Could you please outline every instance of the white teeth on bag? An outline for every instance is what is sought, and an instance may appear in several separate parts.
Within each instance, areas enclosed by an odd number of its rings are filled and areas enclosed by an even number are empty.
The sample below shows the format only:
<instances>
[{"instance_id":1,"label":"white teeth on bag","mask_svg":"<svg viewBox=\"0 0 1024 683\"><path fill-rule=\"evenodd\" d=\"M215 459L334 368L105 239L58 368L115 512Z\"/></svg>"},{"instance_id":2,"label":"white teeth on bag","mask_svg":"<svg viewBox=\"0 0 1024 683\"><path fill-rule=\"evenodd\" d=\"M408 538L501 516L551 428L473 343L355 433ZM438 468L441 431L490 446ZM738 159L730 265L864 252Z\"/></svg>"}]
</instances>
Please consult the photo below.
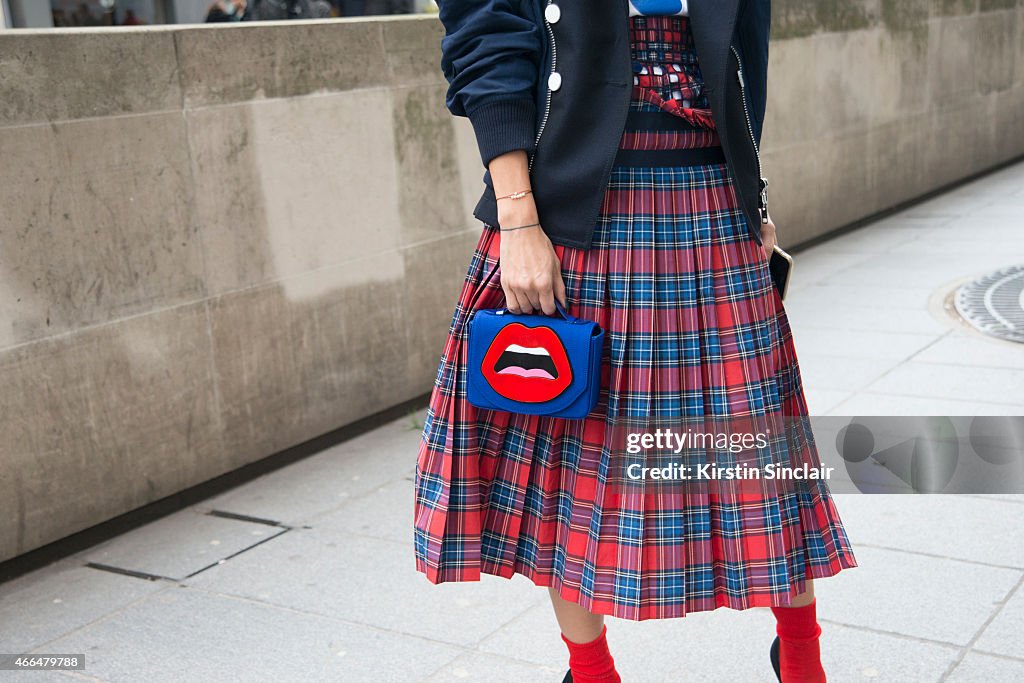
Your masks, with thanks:
<instances>
[{"instance_id":1,"label":"white teeth on bag","mask_svg":"<svg viewBox=\"0 0 1024 683\"><path fill-rule=\"evenodd\" d=\"M501 354L495 367L495 373L502 375L514 375L527 378L555 379L559 375L550 353L544 347L526 347L516 344L510 344Z\"/></svg>"},{"instance_id":2,"label":"white teeth on bag","mask_svg":"<svg viewBox=\"0 0 1024 683\"><path fill-rule=\"evenodd\" d=\"M522 353L536 355L550 356L550 353L542 347L526 347L516 344L510 344L505 350L505 352Z\"/></svg>"}]
</instances>

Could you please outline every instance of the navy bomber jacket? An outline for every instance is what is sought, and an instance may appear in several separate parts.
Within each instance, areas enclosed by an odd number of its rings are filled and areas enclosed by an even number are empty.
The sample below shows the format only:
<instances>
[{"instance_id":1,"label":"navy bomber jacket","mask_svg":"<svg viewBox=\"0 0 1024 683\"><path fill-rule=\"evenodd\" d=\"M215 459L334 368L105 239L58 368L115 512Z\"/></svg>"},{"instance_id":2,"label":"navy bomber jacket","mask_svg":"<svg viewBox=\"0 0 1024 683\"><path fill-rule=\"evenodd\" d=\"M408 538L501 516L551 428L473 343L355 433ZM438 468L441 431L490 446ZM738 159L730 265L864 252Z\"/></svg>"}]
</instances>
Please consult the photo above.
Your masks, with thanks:
<instances>
[{"instance_id":1,"label":"navy bomber jacket","mask_svg":"<svg viewBox=\"0 0 1024 683\"><path fill-rule=\"evenodd\" d=\"M631 58L629 53L627 0L437 0L443 28L441 68L449 85L445 104L452 114L470 119L485 170L494 157L519 148L528 152L532 191L541 225L553 243L588 249L626 118L632 90ZM754 238L760 243L760 224L767 219L767 196L758 153L766 100L770 0L692 0L689 4L689 20L709 102L740 205ZM473 212L475 217L492 226L499 226L496 200L489 170L484 171L485 188Z\"/></svg>"}]
</instances>

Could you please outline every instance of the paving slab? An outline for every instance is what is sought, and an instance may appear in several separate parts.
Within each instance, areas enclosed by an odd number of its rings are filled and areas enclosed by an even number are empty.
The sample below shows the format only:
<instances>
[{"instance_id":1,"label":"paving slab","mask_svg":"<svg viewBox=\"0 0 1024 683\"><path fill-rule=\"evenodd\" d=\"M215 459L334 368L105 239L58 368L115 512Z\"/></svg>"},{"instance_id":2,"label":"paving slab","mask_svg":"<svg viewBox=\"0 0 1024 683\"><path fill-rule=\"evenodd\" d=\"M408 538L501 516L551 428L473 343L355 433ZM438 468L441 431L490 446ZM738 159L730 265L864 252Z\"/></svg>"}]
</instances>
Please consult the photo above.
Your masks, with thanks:
<instances>
[{"instance_id":1,"label":"paving slab","mask_svg":"<svg viewBox=\"0 0 1024 683\"><path fill-rule=\"evenodd\" d=\"M1021 636L1024 632L1024 591L1019 587L1002 608L992 622L987 626L979 639L974 645L974 649L986 653L1010 656L1024 660L1024 641Z\"/></svg>"},{"instance_id":2,"label":"paving slab","mask_svg":"<svg viewBox=\"0 0 1024 683\"><path fill-rule=\"evenodd\" d=\"M969 214L973 211L984 206L988 203L988 198L980 195L963 193L959 194L949 193L944 193L938 196L919 202L900 213L904 216L909 217L940 218L945 217L957 217Z\"/></svg>"},{"instance_id":3,"label":"paving slab","mask_svg":"<svg viewBox=\"0 0 1024 683\"><path fill-rule=\"evenodd\" d=\"M414 491L412 477L391 482L351 500L335 510L307 519L305 525L322 530L337 531L373 537L405 544L412 538L413 503Z\"/></svg>"},{"instance_id":4,"label":"paving slab","mask_svg":"<svg viewBox=\"0 0 1024 683\"><path fill-rule=\"evenodd\" d=\"M77 681L87 681L95 683L107 683L101 679L86 675L79 671L44 670L36 671L0 671L0 682L23 683L73 683Z\"/></svg>"},{"instance_id":5,"label":"paving slab","mask_svg":"<svg viewBox=\"0 0 1024 683\"><path fill-rule=\"evenodd\" d=\"M1018 681L1024 678L1024 660L1001 658L974 652L970 652L966 656L952 672L946 680L952 683L990 683L1004 681Z\"/></svg>"},{"instance_id":6,"label":"paving slab","mask_svg":"<svg viewBox=\"0 0 1024 683\"><path fill-rule=\"evenodd\" d=\"M823 415L840 404L845 400L854 395L852 392L843 390L818 388L818 387L804 385L804 392L810 415Z\"/></svg>"},{"instance_id":7,"label":"paving slab","mask_svg":"<svg viewBox=\"0 0 1024 683\"><path fill-rule=\"evenodd\" d=\"M1024 574L1021 570L982 565L944 558L938 558L907 552L854 545L854 551L860 566L842 572L837 576L815 582L816 594L828 608L827 618L830 622L954 645L965 646L996 612L1002 602Z\"/></svg>"},{"instance_id":8,"label":"paving slab","mask_svg":"<svg viewBox=\"0 0 1024 683\"><path fill-rule=\"evenodd\" d=\"M737 610L719 609L709 613L694 613L683 618L637 622L612 618L607 619L609 645L624 681L721 681L725 680L766 681L773 678L767 654L774 631L774 619L766 609ZM479 647L482 651L507 657L513 656L564 671L567 665L567 651L559 636L559 630L550 603L536 606L483 641ZM715 654L725 649L733 649L741 643L745 656L723 659Z\"/></svg>"},{"instance_id":9,"label":"paving slab","mask_svg":"<svg viewBox=\"0 0 1024 683\"><path fill-rule=\"evenodd\" d=\"M813 247L820 253L829 255L854 253L867 254L875 254L886 253L894 247L914 241L917 237L913 232L896 230L885 224L871 224L847 231L836 238Z\"/></svg>"},{"instance_id":10,"label":"paving slab","mask_svg":"<svg viewBox=\"0 0 1024 683\"><path fill-rule=\"evenodd\" d=\"M67 559L0 585L0 652L13 654L27 652L100 618L150 594L166 588L167 583L142 580L82 566L80 561Z\"/></svg>"},{"instance_id":11,"label":"paving slab","mask_svg":"<svg viewBox=\"0 0 1024 683\"><path fill-rule=\"evenodd\" d=\"M399 543L323 529L295 529L275 540L187 580L188 584L222 594L248 598L271 604L336 617L352 622L466 646L473 645L539 601L547 599L547 593L519 575L513 581L484 575L481 581L433 585L415 569L411 542Z\"/></svg>"},{"instance_id":12,"label":"paving slab","mask_svg":"<svg viewBox=\"0 0 1024 683\"><path fill-rule=\"evenodd\" d=\"M199 513L191 509L184 509L99 544L77 555L83 561L173 579L181 579L210 566L225 558L266 541L286 530L280 527Z\"/></svg>"},{"instance_id":13,"label":"paving slab","mask_svg":"<svg viewBox=\"0 0 1024 683\"><path fill-rule=\"evenodd\" d=\"M944 364L939 367L935 364L908 361L868 385L865 389L872 392L929 397L952 397L958 400L1000 403L1024 407L1024 369L1013 369Z\"/></svg>"},{"instance_id":14,"label":"paving slab","mask_svg":"<svg viewBox=\"0 0 1024 683\"><path fill-rule=\"evenodd\" d=\"M890 332L937 335L948 332L951 326L948 322L936 320L932 314L923 308L919 310L892 309L869 307L826 307L787 301L786 308L795 339L799 336L801 330L812 327L842 330L865 330L871 332ZM948 273L942 281L948 281Z\"/></svg>"},{"instance_id":15,"label":"paving slab","mask_svg":"<svg viewBox=\"0 0 1024 683\"><path fill-rule=\"evenodd\" d=\"M817 389L827 389L851 392L856 392L868 386L899 366L899 361L886 358L845 358L841 356L803 351L798 351L798 360L800 365L802 381L807 386ZM800 333L795 331L794 338L798 337Z\"/></svg>"},{"instance_id":16,"label":"paving slab","mask_svg":"<svg viewBox=\"0 0 1024 683\"><path fill-rule=\"evenodd\" d=\"M823 664L831 683L863 683L867 681L891 683L923 682L940 682L944 674L953 664L960 652L956 647L831 623L824 623L821 643ZM826 614L829 610L829 605L823 600L820 607Z\"/></svg>"},{"instance_id":17,"label":"paving slab","mask_svg":"<svg viewBox=\"0 0 1024 683\"><path fill-rule=\"evenodd\" d=\"M848 308L853 307L874 307L886 309L919 309L926 306L933 291L932 287L905 287L895 290L891 287L874 283L837 283L823 282L804 287L787 297L787 303L795 305L823 308L832 307Z\"/></svg>"},{"instance_id":18,"label":"paving slab","mask_svg":"<svg viewBox=\"0 0 1024 683\"><path fill-rule=\"evenodd\" d=\"M1024 370L1024 345L966 332L954 332L921 349L913 358L918 362L967 366L975 366Z\"/></svg>"},{"instance_id":19,"label":"paving slab","mask_svg":"<svg viewBox=\"0 0 1024 683\"><path fill-rule=\"evenodd\" d=\"M560 683L564 677L566 668L557 669L496 656L477 653L472 653L463 656L442 668L423 680L429 683L475 683L479 682L510 683L543 683L549 681L553 683Z\"/></svg>"},{"instance_id":20,"label":"paving slab","mask_svg":"<svg viewBox=\"0 0 1024 683\"><path fill-rule=\"evenodd\" d=\"M857 549L861 543L977 563L996 565L1024 570L1024 512L1010 502L963 495L869 495L845 495L836 501L850 537ZM977 533L983 526L985 533Z\"/></svg>"},{"instance_id":21,"label":"paving slab","mask_svg":"<svg viewBox=\"0 0 1024 683\"><path fill-rule=\"evenodd\" d=\"M815 284L832 282L836 274L854 266L872 261L872 254L865 252L836 252L824 250L820 246L802 250L793 255L794 262L790 286L792 291ZM786 247L784 240L780 246Z\"/></svg>"},{"instance_id":22,"label":"paving slab","mask_svg":"<svg viewBox=\"0 0 1024 683\"><path fill-rule=\"evenodd\" d=\"M974 497L990 500L1000 500L1020 505L1024 505L1024 494L1004 493L991 493L989 494L970 494Z\"/></svg>"},{"instance_id":23,"label":"paving slab","mask_svg":"<svg viewBox=\"0 0 1024 683\"><path fill-rule=\"evenodd\" d=\"M439 643L347 623L341 620L177 586L143 600L103 620L50 644L60 651L86 652L87 673L112 683L214 681L292 682L341 680L406 682L416 680L423 670L435 669L460 654L458 649Z\"/></svg>"},{"instance_id":24,"label":"paving slab","mask_svg":"<svg viewBox=\"0 0 1024 683\"><path fill-rule=\"evenodd\" d=\"M767 609L736 610L720 609L710 613L693 614L681 619L634 622L607 618L609 643L619 671L627 681L774 681L766 652L774 634L774 619ZM960 651L957 647L829 623L823 628L822 651L830 681L937 681L956 659ZM547 605L537 605L481 642L479 649L488 654L521 659L556 670L566 665L567 657L551 607ZM820 616L825 620L831 612L829 603L823 599L818 606ZM736 657L722 657L725 652L737 652Z\"/></svg>"},{"instance_id":25,"label":"paving slab","mask_svg":"<svg viewBox=\"0 0 1024 683\"><path fill-rule=\"evenodd\" d=\"M968 279L974 274L974 270L965 270L953 268L916 269L895 267L891 263L880 263L877 257L834 272L824 281L836 285L857 286L867 282L893 289L908 288L948 291L953 284ZM945 321L942 330L947 332L950 328L949 321ZM881 328L879 332L887 331Z\"/></svg>"},{"instance_id":26,"label":"paving slab","mask_svg":"<svg viewBox=\"0 0 1024 683\"><path fill-rule=\"evenodd\" d=\"M861 330L844 330L809 327L805 329L794 330L793 334L798 356L805 350L809 353L823 353L827 351L828 355L841 356L845 359L852 358L862 358L900 361L919 356L925 350L936 344L943 338L944 334L922 334L891 332L884 333Z\"/></svg>"},{"instance_id":27,"label":"paving slab","mask_svg":"<svg viewBox=\"0 0 1024 683\"><path fill-rule=\"evenodd\" d=\"M841 416L846 415L924 416L1012 416L1021 415L1024 409L1021 405L980 401L974 401L880 393L873 391L862 391L851 395L827 410L825 414Z\"/></svg>"},{"instance_id":28,"label":"paving slab","mask_svg":"<svg viewBox=\"0 0 1024 683\"><path fill-rule=\"evenodd\" d=\"M373 490L387 483L414 474L415 457L426 409L421 409L378 428L276 471L267 474L202 502L197 509L214 509L279 521L292 525L299 525L309 518L338 507L352 498Z\"/></svg>"}]
</instances>

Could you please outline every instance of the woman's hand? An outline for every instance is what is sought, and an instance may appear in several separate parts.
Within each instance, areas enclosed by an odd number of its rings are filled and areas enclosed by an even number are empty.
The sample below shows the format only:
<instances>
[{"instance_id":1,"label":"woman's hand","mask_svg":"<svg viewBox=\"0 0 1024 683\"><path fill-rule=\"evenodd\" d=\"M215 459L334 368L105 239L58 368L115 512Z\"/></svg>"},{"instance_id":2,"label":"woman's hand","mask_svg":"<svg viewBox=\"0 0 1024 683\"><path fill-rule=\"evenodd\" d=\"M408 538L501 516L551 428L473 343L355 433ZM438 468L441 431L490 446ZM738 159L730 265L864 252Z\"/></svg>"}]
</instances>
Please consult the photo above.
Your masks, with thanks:
<instances>
[{"instance_id":1,"label":"woman's hand","mask_svg":"<svg viewBox=\"0 0 1024 683\"><path fill-rule=\"evenodd\" d=\"M539 224L531 227L501 232L499 254L501 286L505 294L507 308L514 313L533 313L535 309L551 315L556 312L554 302L556 298L564 307L565 303L565 287L562 279L560 262L552 244ZM499 224L505 228L539 222L532 198L516 200L525 206L504 213L499 210Z\"/></svg>"},{"instance_id":2,"label":"woman's hand","mask_svg":"<svg viewBox=\"0 0 1024 683\"><path fill-rule=\"evenodd\" d=\"M767 223L761 223L761 229L762 247L766 259L770 259L777 241L776 227L769 214Z\"/></svg>"}]
</instances>

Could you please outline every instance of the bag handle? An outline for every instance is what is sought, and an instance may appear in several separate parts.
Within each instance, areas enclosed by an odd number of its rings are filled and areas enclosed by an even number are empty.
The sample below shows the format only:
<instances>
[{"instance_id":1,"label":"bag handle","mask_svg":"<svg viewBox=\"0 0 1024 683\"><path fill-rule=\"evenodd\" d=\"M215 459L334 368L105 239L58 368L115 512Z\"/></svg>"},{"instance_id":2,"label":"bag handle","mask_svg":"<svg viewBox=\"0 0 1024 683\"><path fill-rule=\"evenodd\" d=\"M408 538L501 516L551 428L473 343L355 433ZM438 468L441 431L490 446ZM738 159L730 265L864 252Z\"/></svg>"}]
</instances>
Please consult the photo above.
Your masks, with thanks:
<instances>
[{"instance_id":1,"label":"bag handle","mask_svg":"<svg viewBox=\"0 0 1024 683\"><path fill-rule=\"evenodd\" d=\"M557 298L554 301L556 310L562 317L562 318L568 322L576 322L580 319L572 315L567 312ZM498 310L498 315L503 315L507 313L514 315L506 306ZM533 316L537 314L529 314Z\"/></svg>"}]
</instances>

